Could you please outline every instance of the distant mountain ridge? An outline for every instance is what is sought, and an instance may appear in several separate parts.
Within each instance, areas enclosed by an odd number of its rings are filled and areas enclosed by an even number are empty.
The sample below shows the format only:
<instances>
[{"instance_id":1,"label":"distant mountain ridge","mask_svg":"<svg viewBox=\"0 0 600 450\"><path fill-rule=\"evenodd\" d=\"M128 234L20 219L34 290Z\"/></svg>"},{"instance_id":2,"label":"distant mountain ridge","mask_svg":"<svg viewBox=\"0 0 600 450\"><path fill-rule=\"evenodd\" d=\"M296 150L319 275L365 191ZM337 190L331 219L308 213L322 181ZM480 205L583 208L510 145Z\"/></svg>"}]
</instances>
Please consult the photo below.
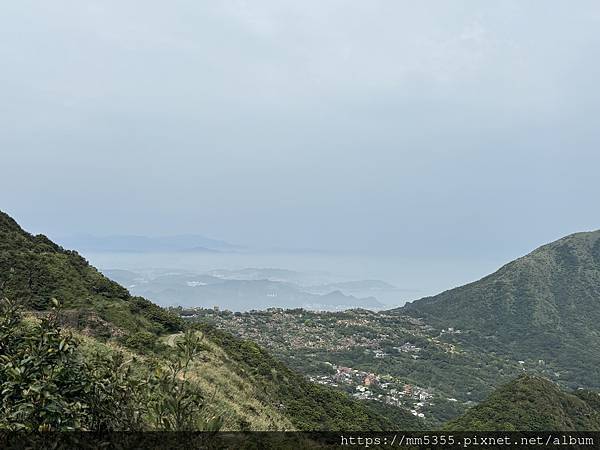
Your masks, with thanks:
<instances>
[{"instance_id":1,"label":"distant mountain ridge","mask_svg":"<svg viewBox=\"0 0 600 450\"><path fill-rule=\"evenodd\" d=\"M219 240L210 238L200 235L181 235L157 237L130 235L99 236L81 234L77 235L67 236L58 239L64 247L76 248L80 251L101 252L128 252L135 253L158 252L229 252L242 250L244 247Z\"/></svg>"},{"instance_id":2,"label":"distant mountain ridge","mask_svg":"<svg viewBox=\"0 0 600 450\"><path fill-rule=\"evenodd\" d=\"M293 283L262 278L254 275L263 273L249 269L242 272L247 276L244 280L238 272L233 272L232 278L225 278L224 271L210 271L215 275L173 272L161 274L146 275L132 271L116 270L104 270L106 275L128 287L132 292L153 300L165 306L210 307L216 306L233 311L244 311L266 309L271 307L288 308L300 308L323 310L337 310L354 308L381 309L385 306L372 296L358 297L344 293L337 289L329 289L322 293L312 293ZM269 273L283 274L287 271L276 271L269 269Z\"/></svg>"},{"instance_id":3,"label":"distant mountain ridge","mask_svg":"<svg viewBox=\"0 0 600 450\"><path fill-rule=\"evenodd\" d=\"M266 280L293 283L302 286L308 286L325 283L329 281L332 275L326 272L320 271L311 271L307 272L278 268L270 268L248 267L246 268L233 270L231 269L214 269L209 271L208 274L215 277L230 280Z\"/></svg>"},{"instance_id":4,"label":"distant mountain ridge","mask_svg":"<svg viewBox=\"0 0 600 450\"><path fill-rule=\"evenodd\" d=\"M476 282L407 304L395 311L415 317L420 317L435 326L456 328L469 332L462 335L461 342L512 355L516 359L528 359L556 365L561 378L571 385L600 386L600 231L573 234L541 247L525 256L507 264L494 273Z\"/></svg>"}]
</instances>

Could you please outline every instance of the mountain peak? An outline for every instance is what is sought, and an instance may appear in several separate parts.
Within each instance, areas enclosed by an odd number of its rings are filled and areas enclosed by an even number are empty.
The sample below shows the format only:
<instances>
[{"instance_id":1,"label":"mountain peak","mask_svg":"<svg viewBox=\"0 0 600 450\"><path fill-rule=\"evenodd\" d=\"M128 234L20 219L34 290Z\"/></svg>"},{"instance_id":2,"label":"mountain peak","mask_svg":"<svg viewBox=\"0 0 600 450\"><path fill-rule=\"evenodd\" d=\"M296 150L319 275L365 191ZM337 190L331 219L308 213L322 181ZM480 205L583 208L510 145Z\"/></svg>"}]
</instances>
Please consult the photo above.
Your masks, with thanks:
<instances>
[{"instance_id":1,"label":"mountain peak","mask_svg":"<svg viewBox=\"0 0 600 450\"><path fill-rule=\"evenodd\" d=\"M476 345L493 346L498 353L508 355L515 360L543 360L562 368L574 367L572 360L581 361L582 370L567 370L560 375L562 380L577 385L600 386L600 356L593 349L600 348L600 231L573 234L543 246L526 255L507 264L492 274L472 283L408 304L396 311L415 317L420 317L433 326L443 328L452 327L467 331L463 336L463 345Z\"/></svg>"},{"instance_id":2,"label":"mountain peak","mask_svg":"<svg viewBox=\"0 0 600 450\"><path fill-rule=\"evenodd\" d=\"M24 231L12 217L0 210L0 232L7 232L12 231L14 232L25 233Z\"/></svg>"}]
</instances>

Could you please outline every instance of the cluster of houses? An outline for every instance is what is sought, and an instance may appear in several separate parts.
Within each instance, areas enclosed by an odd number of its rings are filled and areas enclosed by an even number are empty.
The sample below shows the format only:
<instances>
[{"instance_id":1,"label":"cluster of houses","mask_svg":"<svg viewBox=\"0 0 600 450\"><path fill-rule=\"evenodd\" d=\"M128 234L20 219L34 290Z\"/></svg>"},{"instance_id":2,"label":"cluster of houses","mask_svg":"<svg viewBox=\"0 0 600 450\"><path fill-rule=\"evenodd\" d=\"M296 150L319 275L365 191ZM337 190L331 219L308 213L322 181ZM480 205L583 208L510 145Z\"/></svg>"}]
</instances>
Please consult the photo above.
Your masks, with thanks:
<instances>
[{"instance_id":1,"label":"cluster of houses","mask_svg":"<svg viewBox=\"0 0 600 450\"><path fill-rule=\"evenodd\" d=\"M212 310L202 309L184 312L202 316L215 325L243 338L252 340L278 354L296 358L297 350L302 357L317 358L325 356L325 352L363 351L377 360L405 358L410 359L427 359L430 345L449 353L455 353L459 351L452 342L451 335L461 334L461 330L449 327L438 332L420 319L404 317L400 332L396 331L399 318L380 313L376 322L366 313L359 311L348 311L344 313L317 313L301 310L285 310L272 308L266 311L253 311L246 313L233 313L216 309ZM405 382L390 375L378 375L374 373L336 365L320 360L331 367L326 370L307 370L311 381L341 389L362 400L373 400L408 409L416 416L424 417L431 404L433 395L425 389ZM394 321L394 327L387 326L389 321ZM376 370L376 362L370 370ZM409 331L414 338L408 337ZM457 399L445 399L453 402Z\"/></svg>"},{"instance_id":2,"label":"cluster of houses","mask_svg":"<svg viewBox=\"0 0 600 450\"><path fill-rule=\"evenodd\" d=\"M449 327L449 328L441 330L441 334L462 334L462 332L460 329L456 329L452 327Z\"/></svg>"},{"instance_id":3,"label":"cluster of houses","mask_svg":"<svg viewBox=\"0 0 600 450\"><path fill-rule=\"evenodd\" d=\"M383 402L394 406L403 407L408 407L413 415L420 417L425 417L424 410L429 404L434 395L423 388L386 377L383 379L378 375L355 369L349 367L337 366L327 362L336 372L330 375L322 375L310 377L311 381L321 384L337 387L345 385L354 389L352 395L356 398L362 400L373 400Z\"/></svg>"},{"instance_id":4,"label":"cluster of houses","mask_svg":"<svg viewBox=\"0 0 600 450\"><path fill-rule=\"evenodd\" d=\"M399 353L412 353L412 359L418 359L418 354L422 349L416 346L409 342L406 343L399 347L393 347L394 350ZM379 349L372 350L372 351L376 359L383 359L391 355Z\"/></svg>"},{"instance_id":5,"label":"cluster of houses","mask_svg":"<svg viewBox=\"0 0 600 450\"><path fill-rule=\"evenodd\" d=\"M319 314L274 308L270 308L266 311L245 313L229 313L224 311L201 309L186 311L186 318L196 318L200 314L214 321L218 327L226 329L240 337L252 340L272 350L280 350L285 351L303 349L325 350L338 352L351 350L360 347L367 349L375 349L380 347L382 339L390 338L387 334L379 334L374 336L357 333L338 333L336 329L365 326L370 323L368 319L360 316L336 319L333 327L331 321L335 315L328 313ZM380 350L374 350L376 358L383 358L389 355Z\"/></svg>"},{"instance_id":6,"label":"cluster of houses","mask_svg":"<svg viewBox=\"0 0 600 450\"><path fill-rule=\"evenodd\" d=\"M409 342L406 342L406 343L399 347L392 347L397 351L403 353L417 353L421 351L421 348L414 345Z\"/></svg>"}]
</instances>

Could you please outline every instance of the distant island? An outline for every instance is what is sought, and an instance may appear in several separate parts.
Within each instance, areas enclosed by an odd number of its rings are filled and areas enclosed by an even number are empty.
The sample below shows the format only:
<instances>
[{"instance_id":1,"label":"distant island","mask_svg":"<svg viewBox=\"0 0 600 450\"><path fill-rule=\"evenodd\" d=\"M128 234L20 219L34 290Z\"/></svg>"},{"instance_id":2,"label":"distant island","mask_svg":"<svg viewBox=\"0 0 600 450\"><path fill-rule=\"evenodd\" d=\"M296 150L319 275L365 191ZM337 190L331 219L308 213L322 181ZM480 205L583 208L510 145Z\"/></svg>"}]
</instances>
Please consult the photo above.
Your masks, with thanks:
<instances>
[{"instance_id":1,"label":"distant island","mask_svg":"<svg viewBox=\"0 0 600 450\"><path fill-rule=\"evenodd\" d=\"M127 252L136 253L159 252L232 252L241 251L245 247L220 240L209 238L202 235L181 235L156 237L129 235L98 236L83 234L60 237L57 241L65 247L77 248L81 251L90 252Z\"/></svg>"}]
</instances>

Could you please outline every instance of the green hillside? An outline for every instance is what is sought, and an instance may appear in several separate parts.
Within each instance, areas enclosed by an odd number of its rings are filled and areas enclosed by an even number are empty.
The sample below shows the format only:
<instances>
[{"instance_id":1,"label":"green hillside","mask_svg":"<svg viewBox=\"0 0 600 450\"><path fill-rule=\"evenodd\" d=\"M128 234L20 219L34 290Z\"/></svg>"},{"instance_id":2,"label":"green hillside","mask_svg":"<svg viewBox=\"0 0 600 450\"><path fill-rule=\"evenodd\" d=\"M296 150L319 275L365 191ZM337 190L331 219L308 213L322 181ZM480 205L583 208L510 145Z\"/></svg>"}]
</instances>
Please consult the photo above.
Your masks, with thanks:
<instances>
[{"instance_id":1,"label":"green hillside","mask_svg":"<svg viewBox=\"0 0 600 450\"><path fill-rule=\"evenodd\" d=\"M600 387L600 231L574 234L539 248L531 253L506 265L496 272L476 282L413 302L398 310L403 314L424 318L426 322L440 328L451 327L462 330L463 334L457 340L463 345L507 355L516 360L530 360L555 370L558 378L574 388L579 386Z\"/></svg>"},{"instance_id":2,"label":"green hillside","mask_svg":"<svg viewBox=\"0 0 600 450\"><path fill-rule=\"evenodd\" d=\"M546 431L550 430L571 431L600 431L600 394L593 392L581 390L570 393L563 391L555 384L543 378L524 375L514 381L502 386L492 393L487 400L469 410L462 416L446 424L445 429L455 431Z\"/></svg>"},{"instance_id":3,"label":"green hillside","mask_svg":"<svg viewBox=\"0 0 600 450\"><path fill-rule=\"evenodd\" d=\"M230 362L228 368L253 385L253 397L266 404L275 405L283 415L289 419L298 430L342 430L346 429L363 430L382 430L401 429L416 430L425 428L423 423L405 410L387 405L373 404L351 400L347 394L332 388L312 383L301 375L291 370L253 342L237 338L227 333L206 325L198 325L197 329L211 342L224 352Z\"/></svg>"},{"instance_id":4,"label":"green hillside","mask_svg":"<svg viewBox=\"0 0 600 450\"><path fill-rule=\"evenodd\" d=\"M100 430L222 429L233 430L352 430L419 429L422 423L405 411L357 401L337 390L311 383L276 360L255 344L203 325L192 330L178 317L142 298L131 296L126 289L106 278L75 252L63 249L42 235L34 236L26 232L9 216L0 212L0 422L0 429L51 430L83 429ZM60 311L53 310L58 303L62 304Z\"/></svg>"},{"instance_id":5,"label":"green hillside","mask_svg":"<svg viewBox=\"0 0 600 450\"><path fill-rule=\"evenodd\" d=\"M105 277L76 252L63 249L42 235L34 236L26 232L8 215L0 211L0 298L4 297L17 300L28 309L37 310L48 310L52 298L60 299L63 307L71 312L70 319L77 324L85 324L97 336L119 336L124 339L137 332L144 332L156 335L164 333L181 331L182 323L180 319L141 297L134 297L123 287Z\"/></svg>"}]
</instances>

